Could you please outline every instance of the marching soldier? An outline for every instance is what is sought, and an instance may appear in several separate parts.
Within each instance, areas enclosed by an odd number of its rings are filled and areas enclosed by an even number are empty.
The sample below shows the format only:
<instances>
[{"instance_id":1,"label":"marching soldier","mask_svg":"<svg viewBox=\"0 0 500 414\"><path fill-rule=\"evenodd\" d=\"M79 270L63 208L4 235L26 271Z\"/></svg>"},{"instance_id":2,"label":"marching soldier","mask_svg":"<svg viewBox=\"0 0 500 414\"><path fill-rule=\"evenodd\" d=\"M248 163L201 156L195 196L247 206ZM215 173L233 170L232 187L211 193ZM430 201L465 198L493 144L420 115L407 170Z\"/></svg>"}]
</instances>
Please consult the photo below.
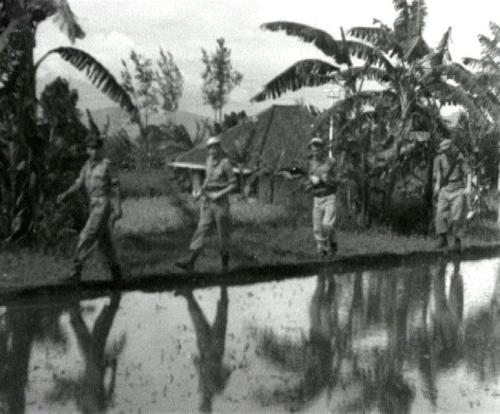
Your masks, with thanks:
<instances>
[{"instance_id":1,"label":"marching soldier","mask_svg":"<svg viewBox=\"0 0 500 414\"><path fill-rule=\"evenodd\" d=\"M198 226L193 236L189 249L189 254L184 258L175 263L175 265L187 271L192 271L196 260L200 253L204 245L206 235L213 225L216 227L223 271L227 271L229 259L229 252L228 248L230 233L230 218L229 195L236 187L237 182L231 163L224 153L220 143L220 139L216 137L212 137L207 140L208 154L206 168L206 177L200 192L195 197L201 197L201 201L200 216Z\"/></svg>"},{"instance_id":2,"label":"marching soldier","mask_svg":"<svg viewBox=\"0 0 500 414\"><path fill-rule=\"evenodd\" d=\"M314 197L314 201L312 217L313 223L313 231L317 246L318 253L324 257L330 254L334 255L337 250L337 244L335 232L336 212L336 181L334 173L334 160L328 157L324 141L318 137L313 137L309 144L310 152L310 159L306 189L311 190Z\"/></svg>"},{"instance_id":3,"label":"marching soldier","mask_svg":"<svg viewBox=\"0 0 500 414\"><path fill-rule=\"evenodd\" d=\"M111 233L114 222L122 217L122 212L119 193L118 182L112 173L109 159L102 156L103 140L99 137L91 134L87 140L87 153L89 158L82 168L79 176L70 188L58 196L57 200L60 204L70 195L84 187L88 195L90 212L85 226L80 234L70 280L80 281L84 261L98 244L104 255L109 266L114 280L120 280L122 276L115 249L112 240Z\"/></svg>"},{"instance_id":4,"label":"marching soldier","mask_svg":"<svg viewBox=\"0 0 500 414\"><path fill-rule=\"evenodd\" d=\"M434 162L435 192L438 198L437 203L435 223L437 234L440 238L438 245L439 249L448 248L448 234L450 231L455 240L454 249L461 250L461 241L464 235L467 210L466 198L471 192L471 170L464 156L452 142L450 139L443 139L440 144L439 148L440 152Z\"/></svg>"}]
</instances>

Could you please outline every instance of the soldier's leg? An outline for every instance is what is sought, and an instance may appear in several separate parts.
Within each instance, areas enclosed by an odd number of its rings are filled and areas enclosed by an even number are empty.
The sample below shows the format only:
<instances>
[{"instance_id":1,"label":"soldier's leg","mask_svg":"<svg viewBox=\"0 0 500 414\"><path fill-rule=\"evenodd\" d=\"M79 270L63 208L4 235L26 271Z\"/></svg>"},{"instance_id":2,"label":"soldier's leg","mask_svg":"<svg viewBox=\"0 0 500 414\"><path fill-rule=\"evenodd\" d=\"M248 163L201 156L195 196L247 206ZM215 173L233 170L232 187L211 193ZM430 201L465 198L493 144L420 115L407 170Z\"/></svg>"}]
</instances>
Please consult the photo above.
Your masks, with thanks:
<instances>
[{"instance_id":1,"label":"soldier's leg","mask_svg":"<svg viewBox=\"0 0 500 414\"><path fill-rule=\"evenodd\" d=\"M81 232L76 250L73 269L72 273L72 277L76 278L80 277L84 261L90 255L97 244L100 234L101 228L106 218L106 206L101 203L92 203L90 207L90 212L89 217L84 228Z\"/></svg>"},{"instance_id":2,"label":"soldier's leg","mask_svg":"<svg viewBox=\"0 0 500 414\"><path fill-rule=\"evenodd\" d=\"M214 213L217 232L219 248L220 253L222 262L222 267L224 271L227 270L229 255L230 229L230 221L229 202L227 198L217 203L214 207Z\"/></svg>"},{"instance_id":3,"label":"soldier's leg","mask_svg":"<svg viewBox=\"0 0 500 414\"><path fill-rule=\"evenodd\" d=\"M189 252L187 256L179 260L175 264L179 267L187 271L192 271L196 260L200 253L204 245L206 235L210 230L214 220L209 200L203 200L200 209L200 215L198 225L192 238L189 249Z\"/></svg>"},{"instance_id":4,"label":"soldier's leg","mask_svg":"<svg viewBox=\"0 0 500 414\"><path fill-rule=\"evenodd\" d=\"M450 201L451 203L450 221L451 227L451 231L454 237L459 240L463 238L465 232L466 216L467 212L466 203L466 198L462 190L454 192Z\"/></svg>"},{"instance_id":5,"label":"soldier's leg","mask_svg":"<svg viewBox=\"0 0 500 414\"><path fill-rule=\"evenodd\" d=\"M448 191L445 189L441 189L438 196L438 200L436 210L435 226L437 235L441 238L438 247L443 248L447 246L447 239L448 227L449 223L448 221L449 217L450 201L449 203Z\"/></svg>"},{"instance_id":6,"label":"soldier's leg","mask_svg":"<svg viewBox=\"0 0 500 414\"><path fill-rule=\"evenodd\" d=\"M318 197L314 197L314 202L312 214L313 228L313 232L317 247L317 252L321 254L328 250L327 244L328 238L324 234L323 226L322 224L324 213L324 209L323 205L322 198Z\"/></svg>"},{"instance_id":7,"label":"soldier's leg","mask_svg":"<svg viewBox=\"0 0 500 414\"><path fill-rule=\"evenodd\" d=\"M328 248L332 253L336 253L337 244L335 228L336 218L336 195L331 195L325 198L324 213L322 222L323 232L324 236L327 237L329 243Z\"/></svg>"},{"instance_id":8,"label":"soldier's leg","mask_svg":"<svg viewBox=\"0 0 500 414\"><path fill-rule=\"evenodd\" d=\"M119 264L118 258L112 237L112 232L111 225L109 222L102 231L99 238L99 247L102 253L111 272L113 279L117 280L121 279L121 268Z\"/></svg>"}]
</instances>

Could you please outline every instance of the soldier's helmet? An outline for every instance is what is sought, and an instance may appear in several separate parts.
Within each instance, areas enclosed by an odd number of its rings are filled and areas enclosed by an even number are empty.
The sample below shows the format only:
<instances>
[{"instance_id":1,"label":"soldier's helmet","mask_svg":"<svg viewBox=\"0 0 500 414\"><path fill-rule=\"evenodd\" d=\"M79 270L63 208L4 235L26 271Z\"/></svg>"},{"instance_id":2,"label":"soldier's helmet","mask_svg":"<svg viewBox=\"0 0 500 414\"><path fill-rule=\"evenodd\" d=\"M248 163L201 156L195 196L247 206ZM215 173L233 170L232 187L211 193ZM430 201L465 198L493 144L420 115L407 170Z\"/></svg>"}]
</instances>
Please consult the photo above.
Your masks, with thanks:
<instances>
[{"instance_id":1,"label":"soldier's helmet","mask_svg":"<svg viewBox=\"0 0 500 414\"><path fill-rule=\"evenodd\" d=\"M104 144L104 140L99 136L94 134L91 134L87 137L86 142L86 146L89 148L95 148L97 149L102 148Z\"/></svg>"}]
</instances>

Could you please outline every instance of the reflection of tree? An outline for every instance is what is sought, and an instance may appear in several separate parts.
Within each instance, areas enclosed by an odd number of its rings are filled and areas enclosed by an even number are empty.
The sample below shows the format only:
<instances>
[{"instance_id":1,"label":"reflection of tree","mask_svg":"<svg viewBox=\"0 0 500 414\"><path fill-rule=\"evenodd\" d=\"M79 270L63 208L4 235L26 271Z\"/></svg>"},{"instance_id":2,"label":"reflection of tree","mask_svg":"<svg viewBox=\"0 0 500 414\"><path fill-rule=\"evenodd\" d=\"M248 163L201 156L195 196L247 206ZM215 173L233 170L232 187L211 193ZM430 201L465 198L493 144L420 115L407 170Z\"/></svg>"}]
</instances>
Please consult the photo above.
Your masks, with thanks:
<instances>
[{"instance_id":1,"label":"reflection of tree","mask_svg":"<svg viewBox=\"0 0 500 414\"><path fill-rule=\"evenodd\" d=\"M195 363L199 376L199 390L201 395L201 399L199 408L201 412L212 412L212 401L215 394L222 392L226 385L231 371L223 363L228 312L228 298L227 287L224 286L220 288L220 300L218 301L215 319L213 325L211 326L198 303L194 297L192 291L183 291L182 294L187 299L188 308L194 327L196 335L199 357L195 359Z\"/></svg>"},{"instance_id":2,"label":"reflection of tree","mask_svg":"<svg viewBox=\"0 0 500 414\"><path fill-rule=\"evenodd\" d=\"M436 381L439 370L449 368L455 365L462 355L463 343L460 332L463 316L464 299L463 284L463 278L460 272L460 262L457 258L453 263L453 270L448 291L446 293L446 270L447 262L442 260L436 265L430 267L427 271L430 277L430 284L428 294L428 299L423 302L427 308L423 313L424 317L422 322L423 328L418 333L419 366L425 385L425 394L432 404L436 407L437 399L437 390Z\"/></svg>"},{"instance_id":3,"label":"reflection of tree","mask_svg":"<svg viewBox=\"0 0 500 414\"><path fill-rule=\"evenodd\" d=\"M271 362L298 375L300 379L290 386L269 391L270 397L275 403L285 402L292 405L293 409L303 409L306 404L310 404L324 391L333 412L366 412L375 409L383 413L410 413L414 392L403 377L403 367L407 350L407 328L412 278L407 275L371 275L364 285L362 273L352 275L330 276L318 276L310 307L310 330L308 339L298 343L266 331L261 335L259 348ZM368 349L359 346L360 342L365 340L367 334L379 336L382 331L386 333L388 340L387 346L380 346L376 343L370 344ZM348 398L330 398L334 395L342 394ZM367 289L366 295L363 289L365 285Z\"/></svg>"},{"instance_id":4,"label":"reflection of tree","mask_svg":"<svg viewBox=\"0 0 500 414\"><path fill-rule=\"evenodd\" d=\"M469 366L478 376L481 381L492 380L497 378L500 373L500 272L499 268L495 284L493 294L490 302L476 314L466 320L465 333L465 357Z\"/></svg>"},{"instance_id":5,"label":"reflection of tree","mask_svg":"<svg viewBox=\"0 0 500 414\"><path fill-rule=\"evenodd\" d=\"M122 336L119 343L115 345L112 353L106 353L106 344L112 325L120 304L121 293L112 292L110 303L103 308L95 322L92 332L90 332L82 316L79 304L74 304L70 310L70 323L75 333L79 348L84 359L85 369L77 390L77 404L83 413L95 413L104 412L108 406L113 394L115 385L118 354L123 350L125 338ZM108 368L111 368L111 378L107 388L105 382L105 376Z\"/></svg>"},{"instance_id":6,"label":"reflection of tree","mask_svg":"<svg viewBox=\"0 0 500 414\"><path fill-rule=\"evenodd\" d=\"M35 341L49 341L64 348L67 341L59 323L59 317L62 311L62 307L43 303L32 303L28 306L15 305L7 307L4 314L0 316L4 320L0 322L0 413L5 407L5 412L12 413L23 413L25 409L25 389L27 384L29 364L32 347Z\"/></svg>"}]
</instances>

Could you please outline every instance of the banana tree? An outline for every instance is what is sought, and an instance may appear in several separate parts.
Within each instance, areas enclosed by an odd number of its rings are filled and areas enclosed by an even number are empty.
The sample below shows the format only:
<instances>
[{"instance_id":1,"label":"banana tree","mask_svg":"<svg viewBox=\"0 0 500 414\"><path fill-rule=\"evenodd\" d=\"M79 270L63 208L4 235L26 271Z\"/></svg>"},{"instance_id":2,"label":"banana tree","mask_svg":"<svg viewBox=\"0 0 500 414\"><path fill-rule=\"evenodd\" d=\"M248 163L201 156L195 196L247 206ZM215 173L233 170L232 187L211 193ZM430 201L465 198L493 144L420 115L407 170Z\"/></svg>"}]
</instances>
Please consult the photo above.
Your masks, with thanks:
<instances>
[{"instance_id":1,"label":"banana tree","mask_svg":"<svg viewBox=\"0 0 500 414\"><path fill-rule=\"evenodd\" d=\"M43 198L39 188L44 175L44 140L37 134L36 115L36 71L48 55L56 54L71 64L77 69L86 73L92 83L110 98L130 112L136 111L130 98L110 72L94 58L84 51L71 47L54 48L35 63L33 54L38 24L51 16L71 41L84 37L84 33L66 0L0 0L4 20L9 23L0 28L0 46L1 62L9 60L9 66L1 67L0 102L4 118L10 115L11 127L8 134L2 138L4 163L0 163L2 179L0 190L0 199L7 223L9 239L16 240L24 236L32 235L35 229L37 211Z\"/></svg>"}]
</instances>

